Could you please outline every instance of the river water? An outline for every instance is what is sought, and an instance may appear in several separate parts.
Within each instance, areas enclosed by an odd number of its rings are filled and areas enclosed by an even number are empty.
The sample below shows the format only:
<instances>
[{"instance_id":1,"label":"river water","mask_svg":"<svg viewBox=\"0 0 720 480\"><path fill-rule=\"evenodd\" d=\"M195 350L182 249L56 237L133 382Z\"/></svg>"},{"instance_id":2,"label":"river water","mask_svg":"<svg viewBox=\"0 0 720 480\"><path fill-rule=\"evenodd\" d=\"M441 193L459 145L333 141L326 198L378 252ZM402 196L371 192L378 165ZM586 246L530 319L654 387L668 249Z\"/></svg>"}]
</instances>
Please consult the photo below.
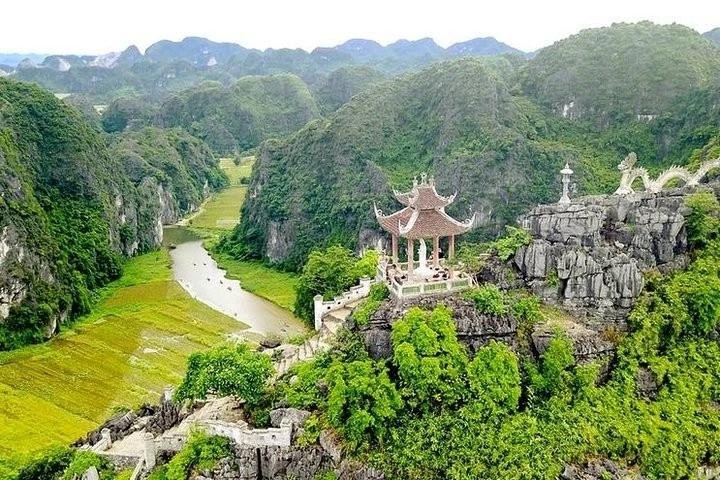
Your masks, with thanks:
<instances>
[{"instance_id":1,"label":"river water","mask_svg":"<svg viewBox=\"0 0 720 480\"><path fill-rule=\"evenodd\" d=\"M250 326L249 331L263 335L273 335L284 336L299 333L305 330L299 320L290 312L269 301L242 289L239 281L226 278L225 270L220 269L204 247L201 240L182 227L166 227L165 231L166 243L175 245L170 251L172 259L172 270L174 279L194 298L221 312Z\"/></svg>"}]
</instances>

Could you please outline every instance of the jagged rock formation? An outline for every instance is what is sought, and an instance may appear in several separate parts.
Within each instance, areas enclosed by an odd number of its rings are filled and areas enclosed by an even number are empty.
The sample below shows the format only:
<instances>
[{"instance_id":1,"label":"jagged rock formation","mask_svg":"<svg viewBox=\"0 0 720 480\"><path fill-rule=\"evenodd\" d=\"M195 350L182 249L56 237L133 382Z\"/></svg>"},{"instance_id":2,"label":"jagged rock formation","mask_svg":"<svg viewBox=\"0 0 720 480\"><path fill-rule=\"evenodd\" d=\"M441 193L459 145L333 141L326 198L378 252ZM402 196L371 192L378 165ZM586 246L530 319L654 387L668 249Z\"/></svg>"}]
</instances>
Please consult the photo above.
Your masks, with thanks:
<instances>
[{"instance_id":1,"label":"jagged rock formation","mask_svg":"<svg viewBox=\"0 0 720 480\"><path fill-rule=\"evenodd\" d=\"M624 328L628 312L644 288L643 272L653 268L664 272L684 267L689 260L685 219L689 212L684 201L696 188L683 188L656 193L644 193L625 196L593 196L576 199L570 204L540 205L521 218L520 222L532 232L533 240L529 245L521 247L509 264L503 264L496 259L491 259L479 276L479 281L496 283L503 289L529 288L545 302L560 306L568 314L561 320L535 326L532 332L518 333L518 321L510 315L497 317L478 313L471 301L457 295L418 298L401 304L388 300L375 313L368 324L357 328L373 358L388 358L392 352L390 337L391 325L413 306L429 309L442 302L452 309L458 337L472 353L492 340L501 341L516 349L521 344L529 347L531 355L542 354L558 327L566 332L573 344L576 359L580 362L602 360L612 356L615 347L613 342L614 330ZM652 381L639 378L648 394L652 395ZM709 185L720 197L720 182Z\"/></svg>"},{"instance_id":2,"label":"jagged rock formation","mask_svg":"<svg viewBox=\"0 0 720 480\"><path fill-rule=\"evenodd\" d=\"M686 195L694 191L691 187L657 193L642 193L626 196L593 196L576 199L569 205L556 204L539 206L520 219L521 224L530 230L534 241L518 250L514 260L522 277L530 288L545 301L560 305L578 317L588 319L591 324L623 326L627 313L644 287L643 272L650 269L666 271L685 266L688 260L687 237L685 223L689 210L684 204Z\"/></svg>"}]
</instances>

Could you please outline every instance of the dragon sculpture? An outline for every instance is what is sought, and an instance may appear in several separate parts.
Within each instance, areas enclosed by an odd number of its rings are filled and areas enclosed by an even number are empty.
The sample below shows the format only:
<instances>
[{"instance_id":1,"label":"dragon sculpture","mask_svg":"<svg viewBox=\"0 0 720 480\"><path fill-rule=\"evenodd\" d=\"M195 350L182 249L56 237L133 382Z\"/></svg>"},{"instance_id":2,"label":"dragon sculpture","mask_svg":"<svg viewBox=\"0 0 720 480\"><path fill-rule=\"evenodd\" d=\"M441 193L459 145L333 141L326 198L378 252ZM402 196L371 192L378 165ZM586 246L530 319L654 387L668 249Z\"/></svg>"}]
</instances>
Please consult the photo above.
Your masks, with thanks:
<instances>
[{"instance_id":1,"label":"dragon sculpture","mask_svg":"<svg viewBox=\"0 0 720 480\"><path fill-rule=\"evenodd\" d=\"M661 173L655 180L651 179L646 169L641 167L634 167L637 160L637 156L633 151L618 165L618 169L622 174L619 187L614 194L619 195L625 195L634 193L632 186L633 182L638 178L642 179L646 191L654 193L660 192L665 185L673 179L678 178L684 181L687 186L696 186L703 177L711 170L715 168L720 168L720 157L716 159L704 162L700 166L695 172L691 172L683 167L673 166Z\"/></svg>"}]
</instances>

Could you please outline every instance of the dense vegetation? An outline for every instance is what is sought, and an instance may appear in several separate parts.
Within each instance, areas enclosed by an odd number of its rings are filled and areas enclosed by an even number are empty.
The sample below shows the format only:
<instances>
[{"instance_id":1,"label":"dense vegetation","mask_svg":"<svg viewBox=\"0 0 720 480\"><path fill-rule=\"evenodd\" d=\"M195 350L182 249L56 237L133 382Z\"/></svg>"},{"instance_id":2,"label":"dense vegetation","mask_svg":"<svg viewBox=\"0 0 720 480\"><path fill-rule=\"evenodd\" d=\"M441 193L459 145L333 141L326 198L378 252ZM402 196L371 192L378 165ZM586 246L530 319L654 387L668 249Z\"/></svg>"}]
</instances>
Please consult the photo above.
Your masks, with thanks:
<instances>
[{"instance_id":1,"label":"dense vegetation","mask_svg":"<svg viewBox=\"0 0 720 480\"><path fill-rule=\"evenodd\" d=\"M210 394L222 396L234 396L249 402L255 402L263 392L263 388L272 371L272 362L268 356L252 352L246 343L235 346L225 345L214 348L208 351L192 354L189 358L185 377L175 393L175 399L180 400L186 400L205 399Z\"/></svg>"},{"instance_id":2,"label":"dense vegetation","mask_svg":"<svg viewBox=\"0 0 720 480\"><path fill-rule=\"evenodd\" d=\"M620 341L615 369L605 384L598 384L598 364L576 365L569 340L558 334L538 361L512 352L506 345L491 342L470 359L456 337L450 312L442 306L432 311L412 310L392 326L393 355L389 361L372 361L346 338L341 349L295 368L293 381L280 384L271 394L297 407L315 410L316 422L338 432L355 455L382 468L391 479L557 478L565 464L599 456L636 466L649 478L693 478L699 464L718 462L720 415L717 404L720 387L720 348L713 338L720 323L720 247L717 229L705 235L707 222L718 222L717 204L704 199L691 202L697 214L690 227L704 243L689 270L653 280L631 315L632 331ZM496 310L506 308L501 294L489 286L473 293L480 308ZM649 371L658 389L653 394L642 390L635 382L642 371ZM328 386L326 393L317 391L319 381Z\"/></svg>"},{"instance_id":3,"label":"dense vegetation","mask_svg":"<svg viewBox=\"0 0 720 480\"><path fill-rule=\"evenodd\" d=\"M657 115L665 113L675 99L707 85L720 74L720 50L708 40L704 39L691 29L680 25L658 26L649 22L643 22L636 24L616 24L611 27L586 30L541 50L523 73L523 87L528 94L540 103L566 116L589 120L600 126L634 120L640 115Z\"/></svg>"},{"instance_id":4,"label":"dense vegetation","mask_svg":"<svg viewBox=\"0 0 720 480\"><path fill-rule=\"evenodd\" d=\"M122 257L157 246L159 239L156 225L174 210L176 215L200 203L204 188L213 189L226 181L206 145L185 133L150 130L120 139L109 150L102 134L76 110L38 87L0 78L0 239L4 246L0 275L0 297L11 306L0 324L0 350L39 341L56 332L61 322L87 312L92 299L91 291L118 277L121 272ZM165 206L158 199L160 187L164 193Z\"/></svg>"},{"instance_id":5,"label":"dense vegetation","mask_svg":"<svg viewBox=\"0 0 720 480\"><path fill-rule=\"evenodd\" d=\"M466 239L493 237L527 207L555 200L560 190L557 171L569 160L576 174L578 193L611 193L618 183L617 163L632 150L652 173L670 165L686 163L692 151L709 143L720 130L720 83L716 81L720 67L720 50L698 34L681 26L659 26L647 22L585 31L545 49L527 63L495 57L436 63L420 71L383 82L356 96L326 120L311 123L294 136L263 144L249 188L259 193L245 203L242 220L230 241L236 255L258 258L292 269L299 269L313 248L338 243L353 249L373 238L370 231L377 228L372 207L374 201L389 212L398 208L391 199L391 188L408 189L412 178L424 170L434 175L441 194L459 193L447 212L462 220L476 211L479 225ZM580 111L563 115L562 108L573 96Z\"/></svg>"},{"instance_id":6,"label":"dense vegetation","mask_svg":"<svg viewBox=\"0 0 720 480\"><path fill-rule=\"evenodd\" d=\"M357 259L351 251L340 246L334 245L322 251L318 250L312 252L303 269L296 288L297 295L294 309L295 315L314 326L314 303L313 298L317 295L323 296L325 300L330 300L358 284L359 279L365 277L374 278L377 261L377 252L368 250L362 258Z\"/></svg>"},{"instance_id":7,"label":"dense vegetation","mask_svg":"<svg viewBox=\"0 0 720 480\"><path fill-rule=\"evenodd\" d=\"M165 126L180 126L207 142L217 153L228 154L257 146L263 140L270 137L287 135L297 130L309 121L319 117L319 107L304 81L293 75L283 74L268 76L250 76L242 78L228 88L217 82L207 82L172 96L162 104L157 115L159 124Z\"/></svg>"}]
</instances>

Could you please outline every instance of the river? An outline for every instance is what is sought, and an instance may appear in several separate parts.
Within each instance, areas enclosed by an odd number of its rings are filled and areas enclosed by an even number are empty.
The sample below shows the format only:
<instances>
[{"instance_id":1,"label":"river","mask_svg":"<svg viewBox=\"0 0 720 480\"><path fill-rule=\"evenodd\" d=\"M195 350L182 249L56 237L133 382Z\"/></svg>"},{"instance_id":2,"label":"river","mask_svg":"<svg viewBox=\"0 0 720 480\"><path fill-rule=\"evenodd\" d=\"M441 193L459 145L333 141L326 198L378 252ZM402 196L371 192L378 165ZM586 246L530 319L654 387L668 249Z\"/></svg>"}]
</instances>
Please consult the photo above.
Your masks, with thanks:
<instances>
[{"instance_id":1,"label":"river","mask_svg":"<svg viewBox=\"0 0 720 480\"><path fill-rule=\"evenodd\" d=\"M172 270L174 279L194 298L217 310L250 326L250 332L266 335L286 336L303 332L305 329L299 320L290 312L269 301L242 289L240 282L226 277L226 271L220 269L204 247L201 240L183 227L165 227L166 244L172 243L174 247L170 251L172 259Z\"/></svg>"}]
</instances>

